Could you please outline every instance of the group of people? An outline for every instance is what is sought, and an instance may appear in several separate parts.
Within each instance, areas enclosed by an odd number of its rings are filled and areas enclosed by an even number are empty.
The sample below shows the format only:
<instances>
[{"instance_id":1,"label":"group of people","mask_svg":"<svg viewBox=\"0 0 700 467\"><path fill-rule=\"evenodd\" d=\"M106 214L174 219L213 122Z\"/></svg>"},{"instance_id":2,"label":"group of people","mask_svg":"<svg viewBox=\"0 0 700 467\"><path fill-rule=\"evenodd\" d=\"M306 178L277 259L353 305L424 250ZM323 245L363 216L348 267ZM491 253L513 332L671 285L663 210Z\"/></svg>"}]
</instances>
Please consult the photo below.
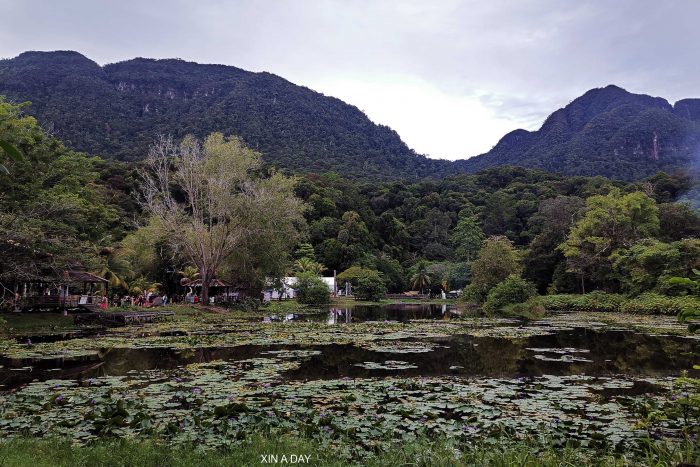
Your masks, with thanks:
<instances>
[{"instance_id":1,"label":"group of people","mask_svg":"<svg viewBox=\"0 0 700 467\"><path fill-rule=\"evenodd\" d=\"M149 292L137 295L113 295L110 301L106 296L101 298L100 307L104 309L111 305L113 307L150 307L161 306L173 303L183 303L196 304L200 303L200 296L190 290L186 295L182 296L176 294L170 297L165 293L157 293Z\"/></svg>"},{"instance_id":2,"label":"group of people","mask_svg":"<svg viewBox=\"0 0 700 467\"><path fill-rule=\"evenodd\" d=\"M116 295L112 297L112 306L117 307L137 306L140 307L149 307L166 305L169 303L175 303L179 302L179 298L177 295L173 296L172 300L168 297L166 293L160 294L149 292L144 294L134 295L128 295L120 296ZM106 296L103 301L106 305Z\"/></svg>"}]
</instances>

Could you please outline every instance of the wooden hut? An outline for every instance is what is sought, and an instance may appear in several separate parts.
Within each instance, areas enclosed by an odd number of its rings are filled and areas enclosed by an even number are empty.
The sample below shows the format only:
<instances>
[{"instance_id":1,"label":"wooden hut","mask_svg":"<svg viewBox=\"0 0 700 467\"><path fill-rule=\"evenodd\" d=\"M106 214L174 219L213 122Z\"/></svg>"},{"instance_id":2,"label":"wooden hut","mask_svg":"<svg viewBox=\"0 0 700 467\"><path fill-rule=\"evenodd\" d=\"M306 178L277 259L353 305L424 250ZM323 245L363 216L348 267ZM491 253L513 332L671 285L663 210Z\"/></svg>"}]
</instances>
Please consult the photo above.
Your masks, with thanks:
<instances>
[{"instance_id":1,"label":"wooden hut","mask_svg":"<svg viewBox=\"0 0 700 467\"><path fill-rule=\"evenodd\" d=\"M210 300L213 299L213 303L229 302L234 301L238 298L239 294L231 283L220 279L214 278L209 282L209 292ZM201 295L202 285L202 279L196 279L191 281L185 281L180 284L186 288L191 288L193 293L196 295Z\"/></svg>"},{"instance_id":2,"label":"wooden hut","mask_svg":"<svg viewBox=\"0 0 700 467\"><path fill-rule=\"evenodd\" d=\"M18 308L24 311L49 310L53 311L60 310L65 313L70 309L81 309L89 311L98 311L102 297L107 296L109 286L109 282L105 279L81 269L70 269L64 271L59 277L39 278L24 282Z\"/></svg>"}]
</instances>

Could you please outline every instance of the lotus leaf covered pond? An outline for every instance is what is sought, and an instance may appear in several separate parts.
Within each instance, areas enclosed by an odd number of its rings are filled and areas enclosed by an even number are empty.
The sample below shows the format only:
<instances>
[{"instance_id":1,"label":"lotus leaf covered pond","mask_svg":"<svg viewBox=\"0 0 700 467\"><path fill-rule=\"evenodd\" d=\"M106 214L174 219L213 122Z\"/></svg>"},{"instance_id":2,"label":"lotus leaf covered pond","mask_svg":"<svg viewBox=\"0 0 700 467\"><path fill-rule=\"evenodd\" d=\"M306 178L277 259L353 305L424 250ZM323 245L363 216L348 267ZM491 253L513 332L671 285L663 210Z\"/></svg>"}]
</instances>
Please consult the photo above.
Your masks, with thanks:
<instances>
[{"instance_id":1,"label":"lotus leaf covered pond","mask_svg":"<svg viewBox=\"0 0 700 467\"><path fill-rule=\"evenodd\" d=\"M209 447L227 445L260 430L302 433L333 446L344 456L357 458L385 444L423 434L478 440L496 438L551 437L555 443L569 442L627 450L645 433L640 431L638 405L650 401L661 404L670 397L672 377L698 363L700 340L692 337L650 332L620 323L606 323L585 315L555 315L535 322L463 317L450 307L424 305L407 307L337 308L316 313L304 310L277 320L266 314L255 317L207 313L140 327L69 332L62 338L44 334L4 340L0 347L0 433L4 436L65 434L83 443L102 436L157 436L176 442L195 442ZM680 428L669 421L656 436L675 438ZM673 323L660 321L656 327L663 332L672 331Z\"/></svg>"}]
</instances>

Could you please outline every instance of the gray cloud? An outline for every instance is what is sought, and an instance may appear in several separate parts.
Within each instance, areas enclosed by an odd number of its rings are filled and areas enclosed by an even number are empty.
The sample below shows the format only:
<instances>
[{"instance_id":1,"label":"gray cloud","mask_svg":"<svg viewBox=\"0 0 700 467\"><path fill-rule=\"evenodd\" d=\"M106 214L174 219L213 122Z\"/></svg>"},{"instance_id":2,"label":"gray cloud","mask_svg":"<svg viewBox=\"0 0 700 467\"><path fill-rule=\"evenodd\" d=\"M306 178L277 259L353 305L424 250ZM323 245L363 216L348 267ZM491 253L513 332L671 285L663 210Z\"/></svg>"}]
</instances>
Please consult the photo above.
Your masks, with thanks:
<instances>
[{"instance_id":1,"label":"gray cloud","mask_svg":"<svg viewBox=\"0 0 700 467\"><path fill-rule=\"evenodd\" d=\"M699 96L700 48L700 2L688 0L658 2L649 0L583 1L536 0L518 1L402 1L340 0L296 1L126 1L65 0L60 2L30 0L0 1L0 15L7 20L0 31L0 56L11 57L25 50L75 49L102 64L139 56L176 57L205 63L224 63L255 71L268 70L298 83L347 100L365 110L371 118L394 127L417 150L439 157L465 157L487 150L506 129L536 128L548 114L589 89L613 83L633 91L663 96L673 101L685 97ZM423 108L396 109L404 94L422 95Z\"/></svg>"}]
</instances>

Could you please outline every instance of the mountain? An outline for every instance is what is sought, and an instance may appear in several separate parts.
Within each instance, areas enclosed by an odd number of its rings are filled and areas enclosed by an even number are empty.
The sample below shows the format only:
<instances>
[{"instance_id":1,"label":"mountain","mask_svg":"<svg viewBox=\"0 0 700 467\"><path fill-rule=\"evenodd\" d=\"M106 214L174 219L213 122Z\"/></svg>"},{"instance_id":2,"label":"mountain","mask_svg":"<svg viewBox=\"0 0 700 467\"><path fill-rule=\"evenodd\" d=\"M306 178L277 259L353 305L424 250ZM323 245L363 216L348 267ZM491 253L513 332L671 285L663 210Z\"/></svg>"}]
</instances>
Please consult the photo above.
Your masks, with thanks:
<instances>
[{"instance_id":1,"label":"mountain","mask_svg":"<svg viewBox=\"0 0 700 467\"><path fill-rule=\"evenodd\" d=\"M687 99L679 101L673 106L663 98L631 93L619 87L612 85L591 90L550 115L539 130L532 132L520 129L506 134L490 152L468 159L456 162L457 170L471 172L498 165L516 165L569 175L600 175L615 179L635 180L650 176L659 171L672 171L697 165L700 158L700 99Z\"/></svg>"},{"instance_id":2,"label":"mountain","mask_svg":"<svg viewBox=\"0 0 700 467\"><path fill-rule=\"evenodd\" d=\"M239 135L251 147L261 152L266 162L294 171L309 172L335 171L351 176L377 178L417 178L450 173L451 163L422 156L410 149L391 128L372 123L358 108L265 72L255 73L230 66L197 64L176 59L158 60L138 58L101 67L81 54L71 51L25 52L15 58L0 61L0 94L12 100L33 102L27 111L74 149L121 160L136 160L144 157L155 136L160 133L181 137L189 133L202 137L213 131Z\"/></svg>"},{"instance_id":3,"label":"mountain","mask_svg":"<svg viewBox=\"0 0 700 467\"><path fill-rule=\"evenodd\" d=\"M137 160L144 157L155 136L160 133L181 137L189 132L200 137L214 131L238 135L251 147L261 152L266 163L296 172L338 172L348 177L376 179L439 177L458 172L472 173L490 167L510 164L568 175L601 175L615 179L636 180L661 172L700 166L700 99L683 99L672 105L662 98L631 93L614 85L591 90L549 116L538 131L516 130L504 136L492 150L479 156L454 162L425 158L409 148L391 128L373 123L358 108L266 72L254 73L230 66L199 64L176 59L159 60L138 58L101 67L76 51L26 52L12 59L0 60L0 93L15 101L32 101L26 110L73 149L121 160Z\"/></svg>"}]
</instances>

